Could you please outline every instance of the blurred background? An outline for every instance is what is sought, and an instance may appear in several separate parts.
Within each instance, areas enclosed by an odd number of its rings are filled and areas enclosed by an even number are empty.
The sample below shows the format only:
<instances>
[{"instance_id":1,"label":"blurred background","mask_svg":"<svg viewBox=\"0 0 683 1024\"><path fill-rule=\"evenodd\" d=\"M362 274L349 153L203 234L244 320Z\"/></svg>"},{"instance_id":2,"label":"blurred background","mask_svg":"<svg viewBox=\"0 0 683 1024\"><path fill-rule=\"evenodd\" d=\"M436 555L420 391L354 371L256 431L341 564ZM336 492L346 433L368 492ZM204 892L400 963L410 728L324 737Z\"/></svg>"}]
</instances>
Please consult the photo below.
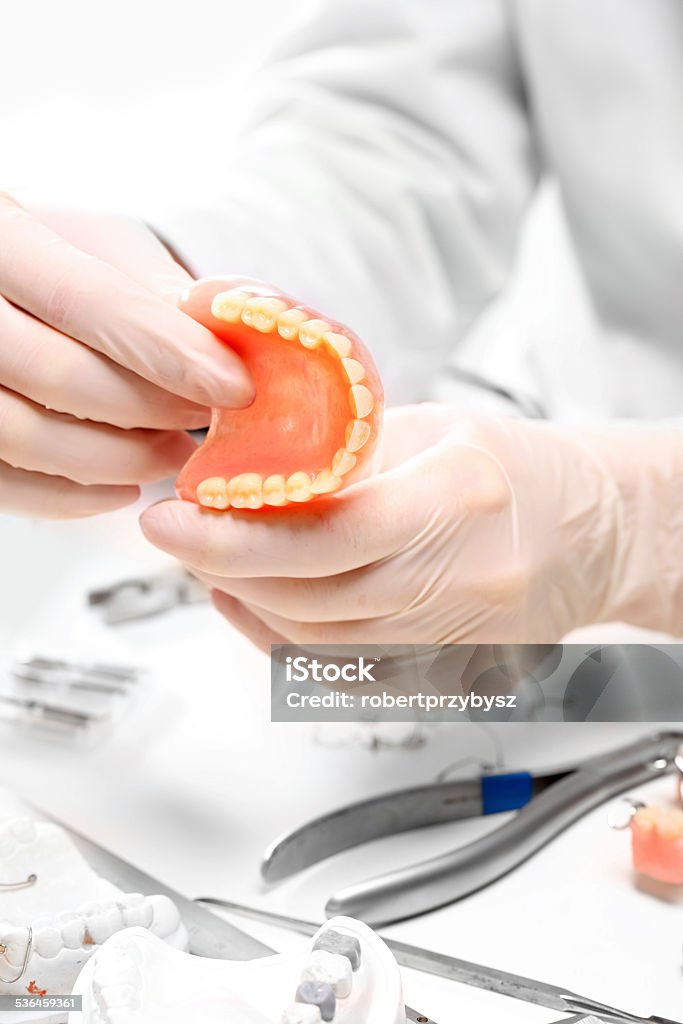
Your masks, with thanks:
<instances>
[{"instance_id":1,"label":"blurred background","mask_svg":"<svg viewBox=\"0 0 683 1024\"><path fill-rule=\"evenodd\" d=\"M1 4L5 25L0 37L0 177L2 187L17 194L26 188L52 201L139 210L183 193L218 189L222 159L240 123L249 93L249 78L279 33L309 5L306 0L252 0L248 3L203 0L141 3L135 0L95 3L84 0L28 0Z\"/></svg>"},{"instance_id":2,"label":"blurred background","mask_svg":"<svg viewBox=\"0 0 683 1024\"><path fill-rule=\"evenodd\" d=\"M120 211L149 219L224 193L225 168L254 96L254 80L276 41L316 7L315 0L252 0L248 4L231 0L197 0L191 5L172 0L166 4L125 1L93 4L83 0L26 0L2 5L9 16L0 43L0 186L15 196L40 203ZM548 341L548 323L553 323L553 375L563 380L578 345L593 350L593 325L555 191L547 184L530 210L520 244L517 265L501 303L504 327L501 331L495 302L472 344L490 347L501 379L517 380L529 341L541 335ZM585 414L589 417L600 404L598 373L583 381Z\"/></svg>"}]
</instances>

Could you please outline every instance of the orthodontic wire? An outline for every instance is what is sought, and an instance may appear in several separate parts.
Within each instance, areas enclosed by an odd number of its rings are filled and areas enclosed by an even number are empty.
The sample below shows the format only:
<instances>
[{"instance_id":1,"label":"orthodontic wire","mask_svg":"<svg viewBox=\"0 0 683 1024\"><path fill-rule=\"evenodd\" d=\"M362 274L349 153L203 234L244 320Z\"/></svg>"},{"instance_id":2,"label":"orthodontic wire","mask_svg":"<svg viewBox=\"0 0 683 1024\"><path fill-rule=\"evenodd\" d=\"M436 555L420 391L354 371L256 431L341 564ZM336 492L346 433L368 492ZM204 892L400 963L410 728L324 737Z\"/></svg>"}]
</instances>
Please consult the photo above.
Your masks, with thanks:
<instances>
[{"instance_id":1,"label":"orthodontic wire","mask_svg":"<svg viewBox=\"0 0 683 1024\"><path fill-rule=\"evenodd\" d=\"M0 883L0 891L15 891L33 886L37 882L38 877L35 873L31 873L25 881L10 883Z\"/></svg>"},{"instance_id":2,"label":"orthodontic wire","mask_svg":"<svg viewBox=\"0 0 683 1024\"><path fill-rule=\"evenodd\" d=\"M31 924L27 928L27 946L22 966L19 973L14 978L6 978L0 974L0 983L7 985L11 985L16 983L22 979L27 970L33 947L33 930ZM6 955L7 951L7 947L5 943L0 943L0 954Z\"/></svg>"}]
</instances>

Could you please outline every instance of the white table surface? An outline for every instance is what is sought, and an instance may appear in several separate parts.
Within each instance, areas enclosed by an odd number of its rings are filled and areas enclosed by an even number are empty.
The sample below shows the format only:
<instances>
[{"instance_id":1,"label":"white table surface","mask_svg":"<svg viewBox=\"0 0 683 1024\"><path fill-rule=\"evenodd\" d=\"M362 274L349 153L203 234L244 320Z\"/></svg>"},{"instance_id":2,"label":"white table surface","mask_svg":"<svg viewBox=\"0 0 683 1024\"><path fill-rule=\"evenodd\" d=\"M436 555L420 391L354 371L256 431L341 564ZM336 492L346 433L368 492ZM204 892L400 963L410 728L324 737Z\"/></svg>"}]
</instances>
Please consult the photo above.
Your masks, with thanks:
<instances>
[{"instance_id":1,"label":"white table surface","mask_svg":"<svg viewBox=\"0 0 683 1024\"><path fill-rule=\"evenodd\" d=\"M446 764L463 757L491 759L491 741L479 727L460 725L435 727L420 749L373 751L352 745L322 746L310 725L269 723L269 663L206 605L183 609L131 625L108 628L84 604L87 589L168 565L166 558L145 544L132 509L97 520L60 524L0 519L0 644L3 657L22 652L100 657L149 667L151 698L106 744L91 752L33 741L10 732L1 733L4 794L0 813L9 813L21 798L32 802L189 896L213 895L319 920L326 896L342 884L437 853L500 823L500 818L464 823L383 841L334 859L268 892L261 884L257 865L264 847L281 832L335 806L393 787L430 781ZM608 831L603 808L586 817L510 876L458 904L386 930L388 934L428 947L556 983L639 1012L683 1018L682 914L679 893L666 901L638 890L630 873L628 837ZM556 1020L561 1014L405 971L405 1000L443 1024L482 1022L533 1024ZM508 767L532 768L606 748L646 729L641 725L506 725L495 726ZM241 926L281 949L301 939L243 921ZM669 800L672 782L666 779L647 788L647 800Z\"/></svg>"}]
</instances>

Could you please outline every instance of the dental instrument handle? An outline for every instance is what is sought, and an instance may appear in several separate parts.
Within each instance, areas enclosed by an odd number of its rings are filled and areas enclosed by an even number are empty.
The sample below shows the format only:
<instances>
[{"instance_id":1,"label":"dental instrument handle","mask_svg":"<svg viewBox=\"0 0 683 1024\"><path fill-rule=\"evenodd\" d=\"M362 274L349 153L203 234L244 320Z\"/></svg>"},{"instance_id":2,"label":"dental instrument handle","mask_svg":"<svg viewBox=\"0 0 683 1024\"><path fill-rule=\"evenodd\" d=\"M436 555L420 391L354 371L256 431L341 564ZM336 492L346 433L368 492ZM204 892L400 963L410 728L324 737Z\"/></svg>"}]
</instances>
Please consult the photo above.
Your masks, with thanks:
<instances>
[{"instance_id":1,"label":"dental instrument handle","mask_svg":"<svg viewBox=\"0 0 683 1024\"><path fill-rule=\"evenodd\" d=\"M547 1008L577 1014L581 1018L594 1015L607 1024L682 1024L682 1022L657 1016L641 1017L581 996L563 988L405 943L380 935L401 966ZM207 897L196 901L223 908L227 912L271 926L279 927L309 936L316 934L320 925L301 919L217 898Z\"/></svg>"},{"instance_id":2,"label":"dental instrument handle","mask_svg":"<svg viewBox=\"0 0 683 1024\"><path fill-rule=\"evenodd\" d=\"M466 818L476 818L485 813L481 778L454 780L387 793L333 810L278 838L265 851L261 867L262 878L269 883L280 881L331 856L374 840L419 828ZM525 785L522 801L528 799ZM501 776L491 776L495 780Z\"/></svg>"},{"instance_id":3,"label":"dental instrument handle","mask_svg":"<svg viewBox=\"0 0 683 1024\"><path fill-rule=\"evenodd\" d=\"M124 696L130 692L127 685L109 683L85 678L78 680L70 678L64 675L60 676L53 671L49 677L44 670L37 670L24 667L16 667L12 673L13 677L19 681L38 684L42 687L46 685L64 689L80 690Z\"/></svg>"},{"instance_id":4,"label":"dental instrument handle","mask_svg":"<svg viewBox=\"0 0 683 1024\"><path fill-rule=\"evenodd\" d=\"M97 662L78 662L38 655L18 659L14 662L13 671L27 669L40 672L61 672L80 679L83 675L93 675L113 680L136 682L141 674L141 669L136 667Z\"/></svg>"},{"instance_id":5,"label":"dental instrument handle","mask_svg":"<svg viewBox=\"0 0 683 1024\"><path fill-rule=\"evenodd\" d=\"M596 1016L603 1021L615 1024L643 1024L647 1022L651 1024L673 1024L665 1018L654 1016L643 1018L625 1011L621 1011L595 1000L575 996L571 994L566 994L567 1008L580 1013Z\"/></svg>"},{"instance_id":6,"label":"dental instrument handle","mask_svg":"<svg viewBox=\"0 0 683 1024\"><path fill-rule=\"evenodd\" d=\"M648 1021L652 1024L657 1020L664 1024L681 1024L664 1018L645 1018L579 995L563 988L515 974L424 949L382 936L400 965L497 994L564 1012L598 1016L606 1024L644 1024Z\"/></svg>"},{"instance_id":7,"label":"dental instrument handle","mask_svg":"<svg viewBox=\"0 0 683 1024\"><path fill-rule=\"evenodd\" d=\"M647 737L618 750L591 759L527 803L512 820L481 839L429 860L346 887L331 898L325 908L327 916L355 916L374 926L397 922L450 903L482 888L511 871L583 815L628 788L648 782L670 770L681 743L681 733L669 732Z\"/></svg>"},{"instance_id":8,"label":"dental instrument handle","mask_svg":"<svg viewBox=\"0 0 683 1024\"><path fill-rule=\"evenodd\" d=\"M55 723L69 725L73 727L86 727L93 719L90 714L72 709L64 708L28 698L20 698L0 693L0 702L10 706L21 709Z\"/></svg>"}]
</instances>

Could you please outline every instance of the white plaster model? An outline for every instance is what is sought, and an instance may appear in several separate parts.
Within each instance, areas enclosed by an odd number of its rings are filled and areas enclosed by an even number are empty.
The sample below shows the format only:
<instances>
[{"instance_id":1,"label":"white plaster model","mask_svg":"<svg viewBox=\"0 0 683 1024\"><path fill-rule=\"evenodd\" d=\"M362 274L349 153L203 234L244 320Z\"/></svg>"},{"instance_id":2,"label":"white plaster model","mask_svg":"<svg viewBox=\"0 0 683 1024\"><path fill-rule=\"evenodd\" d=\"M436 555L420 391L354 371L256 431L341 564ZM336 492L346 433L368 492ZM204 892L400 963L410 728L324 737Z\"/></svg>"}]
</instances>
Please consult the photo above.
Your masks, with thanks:
<instances>
[{"instance_id":1,"label":"white plaster model","mask_svg":"<svg viewBox=\"0 0 683 1024\"><path fill-rule=\"evenodd\" d=\"M70 1014L68 1024L185 1024L189 1021L217 1024L238 1020L240 1024L320 1024L321 1020L331 1019L338 1024L406 1024L400 972L397 963L386 945L369 927L357 921L339 917L331 920L297 951L244 962L198 958L170 948L149 933L137 928L117 933L100 948L82 970L73 991L83 996L83 1011ZM341 933L360 943L361 957L353 972L345 971L340 994L334 999L333 1018L321 1016L319 1007L295 1001L304 976L310 977L311 964L326 958L314 955L314 946L329 932L336 941ZM326 953L332 959L340 954Z\"/></svg>"},{"instance_id":2,"label":"white plaster model","mask_svg":"<svg viewBox=\"0 0 683 1024\"><path fill-rule=\"evenodd\" d=\"M70 994L81 968L101 944L121 929L138 926L179 949L188 948L188 936L175 905L165 896L144 897L138 894L125 894L113 884L97 875L82 857L65 831L56 825L24 819L0 821L0 975L7 983L0 982L0 993L21 995L44 993L59 995ZM26 969L22 972L29 945L29 925L32 930L32 941ZM33 875L35 882L22 886Z\"/></svg>"}]
</instances>

